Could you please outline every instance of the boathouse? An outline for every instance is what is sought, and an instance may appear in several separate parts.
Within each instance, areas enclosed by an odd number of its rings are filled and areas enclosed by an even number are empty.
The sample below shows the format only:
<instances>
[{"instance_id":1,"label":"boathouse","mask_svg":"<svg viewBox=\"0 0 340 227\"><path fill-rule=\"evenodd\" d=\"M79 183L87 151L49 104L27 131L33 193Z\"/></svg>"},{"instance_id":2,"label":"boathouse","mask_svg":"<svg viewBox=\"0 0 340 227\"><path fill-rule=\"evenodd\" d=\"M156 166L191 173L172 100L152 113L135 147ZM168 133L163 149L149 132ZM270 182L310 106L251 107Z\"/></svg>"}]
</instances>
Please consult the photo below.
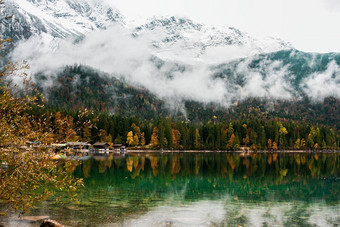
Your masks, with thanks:
<instances>
[{"instance_id":1,"label":"boathouse","mask_svg":"<svg viewBox=\"0 0 340 227\"><path fill-rule=\"evenodd\" d=\"M119 149L123 147L123 144L114 144L113 147L115 149Z\"/></svg>"},{"instance_id":2,"label":"boathouse","mask_svg":"<svg viewBox=\"0 0 340 227\"><path fill-rule=\"evenodd\" d=\"M93 146L93 148L101 150L108 150L109 148L109 144L104 142L102 143L96 142L98 143L94 143Z\"/></svg>"}]
</instances>

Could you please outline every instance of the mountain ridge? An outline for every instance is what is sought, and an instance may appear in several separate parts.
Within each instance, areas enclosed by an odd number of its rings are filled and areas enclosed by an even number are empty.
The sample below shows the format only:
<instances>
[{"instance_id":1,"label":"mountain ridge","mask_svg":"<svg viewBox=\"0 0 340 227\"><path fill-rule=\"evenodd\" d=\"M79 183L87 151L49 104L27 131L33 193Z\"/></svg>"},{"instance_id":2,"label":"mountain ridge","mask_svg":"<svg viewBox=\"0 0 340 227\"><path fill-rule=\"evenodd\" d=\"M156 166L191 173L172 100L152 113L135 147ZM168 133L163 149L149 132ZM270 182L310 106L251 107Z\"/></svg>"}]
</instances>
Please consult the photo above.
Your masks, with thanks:
<instances>
[{"instance_id":1,"label":"mountain ridge","mask_svg":"<svg viewBox=\"0 0 340 227\"><path fill-rule=\"evenodd\" d=\"M162 29L165 37L162 37L162 40L154 40L153 43L156 48L161 48L162 45L168 48L180 41L184 42L183 47L188 48L200 47L200 48L203 53L205 49L216 46L223 46L236 45L238 46L249 45L255 48L258 53L265 52L271 52L284 49L291 49L292 45L282 40L269 37L263 40L258 40L246 33L236 28L227 26L217 27L197 23L186 17L174 17L176 16L164 17L160 16L151 18L148 23L135 28L136 34L143 33L143 30L153 30ZM268 48L271 44L272 46Z\"/></svg>"},{"instance_id":2,"label":"mountain ridge","mask_svg":"<svg viewBox=\"0 0 340 227\"><path fill-rule=\"evenodd\" d=\"M113 7L111 2L107 1L87 0L67 0L57 1L49 0L45 1L31 0L7 0L5 3L5 13L14 17L9 21L4 21L0 24L2 32L4 30L4 36L11 37L14 42L18 41L22 39L27 39L33 35L48 34L54 38L81 37L92 31L99 30L104 30L117 23L122 25L127 28L124 17L117 9ZM187 18L171 16L173 17L155 17L150 19L148 23L138 26L130 31L132 35L137 35L143 32L143 30L151 30L162 27L162 33L168 34L162 42L165 47L168 47L169 41L177 42L176 37L184 40L189 48L199 47L201 51L210 46L216 46L236 44L238 45L250 43L261 52L269 52L281 49L291 48L291 44L278 40L267 38L271 41L262 41L254 39L247 34L235 28L226 26L220 29L214 27L196 23ZM201 34L195 33L201 38L198 41L191 43L186 36L194 31L201 31ZM156 48L162 44L154 40L153 43ZM188 38L193 39L193 36ZM275 46L273 48L268 46ZM11 27L16 29L10 29Z\"/></svg>"}]
</instances>

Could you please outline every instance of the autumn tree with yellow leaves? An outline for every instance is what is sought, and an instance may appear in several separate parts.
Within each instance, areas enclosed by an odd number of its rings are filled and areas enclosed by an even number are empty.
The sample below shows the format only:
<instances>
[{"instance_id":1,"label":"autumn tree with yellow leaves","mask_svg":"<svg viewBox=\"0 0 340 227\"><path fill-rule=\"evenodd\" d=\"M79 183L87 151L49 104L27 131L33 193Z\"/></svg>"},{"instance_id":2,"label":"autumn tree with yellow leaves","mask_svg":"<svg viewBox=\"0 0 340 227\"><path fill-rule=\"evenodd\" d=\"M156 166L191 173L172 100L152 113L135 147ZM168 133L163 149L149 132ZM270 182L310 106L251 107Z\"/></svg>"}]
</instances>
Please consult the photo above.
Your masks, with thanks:
<instances>
[{"instance_id":1,"label":"autumn tree with yellow leaves","mask_svg":"<svg viewBox=\"0 0 340 227\"><path fill-rule=\"evenodd\" d=\"M158 141L159 132L158 128L156 126L153 128L153 132L151 136L151 142L150 142L152 147L155 148L157 148L159 145L159 139Z\"/></svg>"},{"instance_id":2,"label":"autumn tree with yellow leaves","mask_svg":"<svg viewBox=\"0 0 340 227\"><path fill-rule=\"evenodd\" d=\"M174 148L178 149L180 146L180 140L181 136L180 131L174 128L172 128L172 142L174 146Z\"/></svg>"},{"instance_id":3,"label":"autumn tree with yellow leaves","mask_svg":"<svg viewBox=\"0 0 340 227\"><path fill-rule=\"evenodd\" d=\"M144 131L142 134L140 128L141 127L138 127L134 122L131 127L133 130L134 134L133 138L133 142L134 146L139 146L137 145L145 146L145 136Z\"/></svg>"},{"instance_id":4,"label":"autumn tree with yellow leaves","mask_svg":"<svg viewBox=\"0 0 340 227\"><path fill-rule=\"evenodd\" d=\"M127 135L127 139L126 143L130 146L134 143L133 138L133 132L131 131L129 131Z\"/></svg>"},{"instance_id":5,"label":"autumn tree with yellow leaves","mask_svg":"<svg viewBox=\"0 0 340 227\"><path fill-rule=\"evenodd\" d=\"M0 69L0 203L5 205L0 207L0 215L4 215L11 210L18 211L22 213L27 212L33 207L42 201L53 195L58 191L67 191L72 199L76 197L76 192L82 184L82 180L75 178L65 170L71 163L67 161L61 166L51 158L56 154L49 146L54 140L55 134L54 129L49 126L51 119L49 115L42 118L35 118L27 113L33 108L43 108L41 101L43 98L34 87L25 70L30 67L26 64L9 63ZM12 85L10 80L14 77L20 80L20 85ZM30 148L26 146L28 141L35 141L37 146ZM0 38L0 50L7 41ZM68 133L74 134L73 132L65 130L63 135L68 137ZM65 120L60 120L60 124L68 124ZM0 61L5 61L0 53ZM6 19L0 16L0 20Z\"/></svg>"}]
</instances>

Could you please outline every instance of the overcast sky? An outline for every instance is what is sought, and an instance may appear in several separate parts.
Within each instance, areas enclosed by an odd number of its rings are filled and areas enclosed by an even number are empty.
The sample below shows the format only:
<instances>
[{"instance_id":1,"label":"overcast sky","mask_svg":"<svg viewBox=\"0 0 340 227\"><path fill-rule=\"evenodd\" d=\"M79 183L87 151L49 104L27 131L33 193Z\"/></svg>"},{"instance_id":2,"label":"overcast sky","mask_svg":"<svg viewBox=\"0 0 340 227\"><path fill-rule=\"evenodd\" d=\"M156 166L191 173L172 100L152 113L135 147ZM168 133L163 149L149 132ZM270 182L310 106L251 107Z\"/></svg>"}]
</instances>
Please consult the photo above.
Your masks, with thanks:
<instances>
[{"instance_id":1,"label":"overcast sky","mask_svg":"<svg viewBox=\"0 0 340 227\"><path fill-rule=\"evenodd\" d=\"M340 0L209 0L142 0L114 0L115 6L125 15L127 22L134 24L140 24L145 22L150 18L154 16L184 16L199 22L217 26L226 25L233 26L256 37L267 36L277 37L292 43L294 47L303 51L318 52L340 52Z\"/></svg>"}]
</instances>

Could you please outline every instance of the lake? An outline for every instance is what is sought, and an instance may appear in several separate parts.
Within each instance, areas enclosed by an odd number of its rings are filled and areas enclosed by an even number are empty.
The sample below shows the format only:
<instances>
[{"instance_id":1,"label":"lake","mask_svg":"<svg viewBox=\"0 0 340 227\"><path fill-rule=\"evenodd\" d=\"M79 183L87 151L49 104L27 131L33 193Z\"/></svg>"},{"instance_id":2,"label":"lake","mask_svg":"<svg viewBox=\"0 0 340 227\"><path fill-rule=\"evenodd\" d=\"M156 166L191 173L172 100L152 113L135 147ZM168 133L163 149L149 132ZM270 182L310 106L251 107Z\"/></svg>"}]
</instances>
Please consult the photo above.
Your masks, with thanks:
<instances>
[{"instance_id":1,"label":"lake","mask_svg":"<svg viewBox=\"0 0 340 227\"><path fill-rule=\"evenodd\" d=\"M96 156L84 161L75 161L68 171L72 172L78 177L84 178L85 187L79 194L79 204L73 203L57 204L52 200L43 202L39 208L33 210L30 215L47 215L63 224L73 226L239 226L340 226L340 153L252 153L246 154L230 153L144 153L121 156L108 155L104 156ZM34 226L38 223L18 222L13 215L4 224L16 226Z\"/></svg>"}]
</instances>

